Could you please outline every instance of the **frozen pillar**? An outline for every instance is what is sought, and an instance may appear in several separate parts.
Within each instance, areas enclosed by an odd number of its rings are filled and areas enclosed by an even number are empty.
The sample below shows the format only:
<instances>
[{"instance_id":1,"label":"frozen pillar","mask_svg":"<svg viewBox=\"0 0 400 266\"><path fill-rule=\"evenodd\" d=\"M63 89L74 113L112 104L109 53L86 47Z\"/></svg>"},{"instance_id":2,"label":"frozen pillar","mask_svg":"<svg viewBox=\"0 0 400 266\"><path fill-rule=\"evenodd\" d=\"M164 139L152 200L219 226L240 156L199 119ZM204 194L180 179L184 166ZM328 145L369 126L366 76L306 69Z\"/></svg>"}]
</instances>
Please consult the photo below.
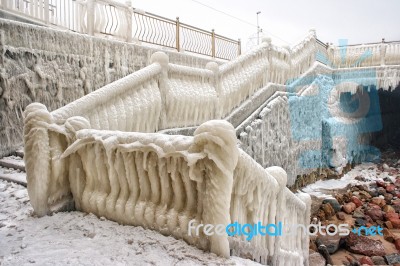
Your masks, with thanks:
<instances>
[{"instance_id":1,"label":"frozen pillar","mask_svg":"<svg viewBox=\"0 0 400 266\"><path fill-rule=\"evenodd\" d=\"M235 130L231 124L223 120L211 120L199 126L194 133L194 142L189 150L194 156L188 158L188 164L203 168L204 177L200 176L191 170L190 175L190 179L201 179L205 184L204 210L202 217L202 223L215 225L222 224L226 227L230 222L230 206L233 183L233 173L237 163L239 154L239 150L236 143L237 142ZM226 258L230 258L230 252L228 238L226 234L220 235L215 234L210 236L210 251L218 255ZM202 159L198 157L198 153L203 153L206 157Z\"/></svg>"}]
</instances>

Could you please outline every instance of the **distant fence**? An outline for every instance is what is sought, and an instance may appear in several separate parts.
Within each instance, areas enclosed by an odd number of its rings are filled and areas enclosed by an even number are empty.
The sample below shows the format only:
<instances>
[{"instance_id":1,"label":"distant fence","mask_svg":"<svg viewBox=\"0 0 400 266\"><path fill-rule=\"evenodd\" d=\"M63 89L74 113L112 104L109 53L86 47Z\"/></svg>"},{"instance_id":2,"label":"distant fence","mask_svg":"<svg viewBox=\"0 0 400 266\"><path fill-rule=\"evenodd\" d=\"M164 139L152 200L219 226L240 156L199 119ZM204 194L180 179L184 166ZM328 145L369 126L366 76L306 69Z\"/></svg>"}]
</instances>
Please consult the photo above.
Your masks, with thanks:
<instances>
[{"instance_id":1,"label":"distant fence","mask_svg":"<svg viewBox=\"0 0 400 266\"><path fill-rule=\"evenodd\" d=\"M107 36L129 42L137 41L171 48L180 51L185 51L227 60L231 60L241 54L241 44L240 40L233 40L217 34L213 31L208 31L191 26L180 22L179 19L173 20L139 10L134 8L130 5L117 2L112 0L0 0L0 7L5 10L15 13L46 25L52 25L81 33L85 33L96 36Z\"/></svg>"}]
</instances>

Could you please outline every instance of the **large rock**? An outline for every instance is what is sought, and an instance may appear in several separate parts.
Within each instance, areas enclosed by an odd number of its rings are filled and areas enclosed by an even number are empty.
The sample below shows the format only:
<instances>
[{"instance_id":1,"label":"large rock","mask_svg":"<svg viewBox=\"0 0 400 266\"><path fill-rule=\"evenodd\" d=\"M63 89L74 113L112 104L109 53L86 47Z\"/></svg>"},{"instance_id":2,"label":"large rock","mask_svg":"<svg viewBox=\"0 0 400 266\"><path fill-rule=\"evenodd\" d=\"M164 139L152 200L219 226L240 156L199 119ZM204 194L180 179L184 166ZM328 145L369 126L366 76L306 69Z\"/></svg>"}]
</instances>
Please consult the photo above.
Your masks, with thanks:
<instances>
[{"instance_id":1,"label":"large rock","mask_svg":"<svg viewBox=\"0 0 400 266\"><path fill-rule=\"evenodd\" d=\"M384 214L384 212L380 210L376 209L371 209L367 210L365 214L369 216L370 216L373 221L382 220L383 220Z\"/></svg>"},{"instance_id":2,"label":"large rock","mask_svg":"<svg viewBox=\"0 0 400 266\"><path fill-rule=\"evenodd\" d=\"M386 191L390 193L394 191L395 191L396 188L395 185L391 184L386 186Z\"/></svg>"},{"instance_id":3,"label":"large rock","mask_svg":"<svg viewBox=\"0 0 400 266\"><path fill-rule=\"evenodd\" d=\"M390 242L393 243L395 238L393 234L386 228L384 228L383 231L383 235L385 240Z\"/></svg>"},{"instance_id":4,"label":"large rock","mask_svg":"<svg viewBox=\"0 0 400 266\"><path fill-rule=\"evenodd\" d=\"M346 217L344 212L338 212L336 215L338 219L343 221L343 219L344 221Z\"/></svg>"},{"instance_id":5,"label":"large rock","mask_svg":"<svg viewBox=\"0 0 400 266\"><path fill-rule=\"evenodd\" d=\"M365 216L361 208L362 207L359 207L355 209L353 213L353 217L356 218L364 218Z\"/></svg>"},{"instance_id":6,"label":"large rock","mask_svg":"<svg viewBox=\"0 0 400 266\"><path fill-rule=\"evenodd\" d=\"M394 213L396 212L394 208L390 205L387 205L383 207L383 211L386 213Z\"/></svg>"},{"instance_id":7,"label":"large rock","mask_svg":"<svg viewBox=\"0 0 400 266\"><path fill-rule=\"evenodd\" d=\"M337 199L333 198L328 198L324 199L322 203L324 204L328 204L327 203L331 205L331 207L336 211L334 212L339 212L341 210L341 206L338 201Z\"/></svg>"},{"instance_id":8,"label":"large rock","mask_svg":"<svg viewBox=\"0 0 400 266\"><path fill-rule=\"evenodd\" d=\"M383 245L381 241L377 240L374 240L364 236L359 236L353 233L350 233L346 238L346 245L348 250L354 253L355 253L367 256L384 256L385 254L385 250Z\"/></svg>"},{"instance_id":9,"label":"large rock","mask_svg":"<svg viewBox=\"0 0 400 266\"><path fill-rule=\"evenodd\" d=\"M321 209L323 210L325 214L325 218L328 219L330 219L334 214L335 216L335 211L333 207L332 207L330 203L326 203L321 205Z\"/></svg>"},{"instance_id":10,"label":"large rock","mask_svg":"<svg viewBox=\"0 0 400 266\"><path fill-rule=\"evenodd\" d=\"M360 197L366 199L370 199L372 197L370 193L366 191L360 191Z\"/></svg>"},{"instance_id":11,"label":"large rock","mask_svg":"<svg viewBox=\"0 0 400 266\"><path fill-rule=\"evenodd\" d=\"M361 257L359 260L359 263L362 265L374 265L374 263L370 257L366 256L363 256L365 257Z\"/></svg>"},{"instance_id":12,"label":"large rock","mask_svg":"<svg viewBox=\"0 0 400 266\"><path fill-rule=\"evenodd\" d=\"M350 214L356 209L356 205L352 202L348 203L344 205L343 206L343 211L348 214Z\"/></svg>"},{"instance_id":13,"label":"large rock","mask_svg":"<svg viewBox=\"0 0 400 266\"><path fill-rule=\"evenodd\" d=\"M376 265L387 265L385 259L381 256L372 256L371 258L375 266Z\"/></svg>"},{"instance_id":14,"label":"large rock","mask_svg":"<svg viewBox=\"0 0 400 266\"><path fill-rule=\"evenodd\" d=\"M335 253L338 249L340 245L341 236L338 234L336 234L332 236L328 235L322 236L324 235L319 235L316 240L316 242L317 246L324 245L325 245L329 253L331 254Z\"/></svg>"},{"instance_id":15,"label":"large rock","mask_svg":"<svg viewBox=\"0 0 400 266\"><path fill-rule=\"evenodd\" d=\"M394 242L396 248L400 253L400 238L397 238Z\"/></svg>"},{"instance_id":16,"label":"large rock","mask_svg":"<svg viewBox=\"0 0 400 266\"><path fill-rule=\"evenodd\" d=\"M394 212L387 212L385 215L386 220L397 219L399 219L400 217L398 216L400 215Z\"/></svg>"},{"instance_id":17,"label":"large rock","mask_svg":"<svg viewBox=\"0 0 400 266\"><path fill-rule=\"evenodd\" d=\"M386 205L386 201L382 198L378 197L374 197L373 199L372 197L371 203L379 206L380 207L384 207L382 206Z\"/></svg>"},{"instance_id":18,"label":"large rock","mask_svg":"<svg viewBox=\"0 0 400 266\"><path fill-rule=\"evenodd\" d=\"M391 223L394 229L400 229L400 219L393 219L395 218L389 220Z\"/></svg>"},{"instance_id":19,"label":"large rock","mask_svg":"<svg viewBox=\"0 0 400 266\"><path fill-rule=\"evenodd\" d=\"M354 196L351 197L351 202L352 202L357 206L355 207L359 207L362 206L362 202L361 201L358 197Z\"/></svg>"},{"instance_id":20,"label":"large rock","mask_svg":"<svg viewBox=\"0 0 400 266\"><path fill-rule=\"evenodd\" d=\"M400 253L393 253L395 254L386 255L385 258L387 262L389 265L394 264L400 264Z\"/></svg>"},{"instance_id":21,"label":"large rock","mask_svg":"<svg viewBox=\"0 0 400 266\"><path fill-rule=\"evenodd\" d=\"M386 187L386 183L385 182L381 180L377 180L376 183L377 186L380 187Z\"/></svg>"}]
</instances>

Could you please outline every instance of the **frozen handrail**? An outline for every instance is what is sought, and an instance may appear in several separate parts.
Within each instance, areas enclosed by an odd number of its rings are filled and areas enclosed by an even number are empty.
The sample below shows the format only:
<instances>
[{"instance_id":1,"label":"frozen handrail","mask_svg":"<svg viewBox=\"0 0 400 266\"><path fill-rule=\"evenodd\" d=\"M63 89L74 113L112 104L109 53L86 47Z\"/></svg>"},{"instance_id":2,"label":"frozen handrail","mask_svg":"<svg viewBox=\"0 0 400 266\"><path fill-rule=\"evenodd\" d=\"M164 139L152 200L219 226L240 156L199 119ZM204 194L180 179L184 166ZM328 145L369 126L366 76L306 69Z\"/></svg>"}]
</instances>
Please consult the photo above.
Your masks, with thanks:
<instances>
[{"instance_id":1,"label":"frozen handrail","mask_svg":"<svg viewBox=\"0 0 400 266\"><path fill-rule=\"evenodd\" d=\"M80 117L74 117L67 120L64 126L51 125L51 114L38 104L28 107L26 134L32 137L26 140L27 153L28 193L36 214L42 216L52 211L53 207L65 204L74 205L76 210L93 213L123 224L142 226L181 239L204 250L208 250L224 257L229 257L230 253L245 256L244 250L250 252L254 259L265 264L271 261L278 261L285 243L271 237L258 236L248 242L240 236L216 235L208 236L203 232L189 227L189 221L194 227L199 224L226 225L232 222L247 223L277 224L287 214L283 211L288 203L297 209L296 218L307 226L309 203L304 203L286 189L286 172L278 166L264 169L249 156L237 147L235 131L231 124L222 120L209 121L201 125L195 132L193 137L168 135L156 133L133 133L90 129L90 122ZM298 261L305 261L308 256L308 250L303 252L302 247L294 244L292 250L296 252ZM32 158L35 146L49 152L41 159L42 165ZM56 147L49 147L49 143L54 143L57 139L66 144L64 152ZM41 175L31 175L36 171L41 171Z\"/></svg>"}]
</instances>

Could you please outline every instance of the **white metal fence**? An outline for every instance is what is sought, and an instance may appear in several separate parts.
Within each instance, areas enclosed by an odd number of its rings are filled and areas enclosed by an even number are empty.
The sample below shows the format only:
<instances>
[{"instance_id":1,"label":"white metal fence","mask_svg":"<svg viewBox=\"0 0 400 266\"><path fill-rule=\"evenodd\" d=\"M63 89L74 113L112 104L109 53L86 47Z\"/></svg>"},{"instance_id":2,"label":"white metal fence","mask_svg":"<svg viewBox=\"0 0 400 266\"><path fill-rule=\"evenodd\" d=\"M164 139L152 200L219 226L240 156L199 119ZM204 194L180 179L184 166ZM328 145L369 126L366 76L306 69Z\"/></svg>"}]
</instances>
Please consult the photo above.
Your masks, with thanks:
<instances>
[{"instance_id":1,"label":"white metal fence","mask_svg":"<svg viewBox=\"0 0 400 266\"><path fill-rule=\"evenodd\" d=\"M125 4L112 0L0 0L0 7L5 10L45 25L59 27L81 33L97 36L110 37L129 42L138 41L172 48L178 51L186 51L228 60L235 58L241 53L241 48L240 41L227 38L217 34L213 31L208 31L191 26L180 22L179 19L173 20L135 9L128 0Z\"/></svg>"}]
</instances>

